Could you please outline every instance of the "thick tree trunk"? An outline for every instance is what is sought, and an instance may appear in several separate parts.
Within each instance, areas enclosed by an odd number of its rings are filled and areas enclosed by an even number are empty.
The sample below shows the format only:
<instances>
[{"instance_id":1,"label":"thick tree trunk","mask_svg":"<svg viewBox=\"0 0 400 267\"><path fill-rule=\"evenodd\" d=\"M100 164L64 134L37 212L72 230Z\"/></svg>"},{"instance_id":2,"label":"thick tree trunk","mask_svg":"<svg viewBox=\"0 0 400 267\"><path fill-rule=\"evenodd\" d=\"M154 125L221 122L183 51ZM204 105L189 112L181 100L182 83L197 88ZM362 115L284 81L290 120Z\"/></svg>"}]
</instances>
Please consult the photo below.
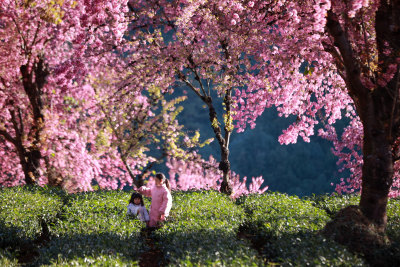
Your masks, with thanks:
<instances>
[{"instance_id":1,"label":"thick tree trunk","mask_svg":"<svg viewBox=\"0 0 400 267\"><path fill-rule=\"evenodd\" d=\"M393 164L392 145L388 140L388 134L382 129L371 129L367 122L364 126L364 131L363 158L364 162L362 170L362 186L361 199L359 205L363 214L383 232L385 229L387 221L386 209L388 200L388 196L393 180ZM376 124L376 122L371 122L372 124Z\"/></svg>"},{"instance_id":2,"label":"thick tree trunk","mask_svg":"<svg viewBox=\"0 0 400 267\"><path fill-rule=\"evenodd\" d=\"M330 35L334 40L334 44L339 50L341 58L338 68L345 68L345 82L350 95L354 102L364 128L363 145L362 190L359 206L363 214L381 233L385 230L387 219L386 210L389 192L393 181L395 156L394 151L394 145L399 136L400 129L399 64L394 75L386 84L381 86L377 82L375 88L368 88L361 82L362 70L362 65L357 54L354 50L346 31L342 27L337 17L333 12L329 10L327 18L327 29ZM371 76L372 69L365 73L363 77L370 77L372 81L381 79L384 73L388 70L390 65L396 64L395 55L386 53L387 45L395 51L400 45L400 0L382 1L376 13L375 24L377 50L378 54L378 71ZM328 47L327 52L333 51Z\"/></svg>"},{"instance_id":3,"label":"thick tree trunk","mask_svg":"<svg viewBox=\"0 0 400 267\"><path fill-rule=\"evenodd\" d=\"M365 216L373 222L381 231L385 230L387 219L386 210L388 199L388 195L393 181L394 169L394 163L396 155L394 149L395 143L399 136L400 119L399 78L400 67L397 64L397 71L393 78L383 87L377 88L367 96L368 102L364 106L362 119L364 128L363 153L363 157L364 163L362 171L363 175L362 184L362 191L360 203L360 207ZM395 57L399 50L400 40L400 0L382 1L379 8L376 13L376 20L375 27L379 61L382 74L386 71L390 64L395 64ZM384 52L388 46L396 51L394 54L388 54Z\"/></svg>"},{"instance_id":4,"label":"thick tree trunk","mask_svg":"<svg viewBox=\"0 0 400 267\"><path fill-rule=\"evenodd\" d=\"M28 133L27 132L28 138L33 140L29 147L24 147L23 144L24 128L22 117L20 117L20 124L19 128L15 118L13 118L14 128L17 133L16 140L18 153L20 158L21 165L25 175L25 180L26 184L35 184L40 175L39 171L40 161L42 157L40 151L41 135L44 125L43 107L41 90L43 87L48 73L46 70L42 59L38 59L40 60L33 66L31 71L29 71L28 65L22 65L20 68L24 90L28 97L31 106L33 117L33 121Z\"/></svg>"},{"instance_id":5,"label":"thick tree trunk","mask_svg":"<svg viewBox=\"0 0 400 267\"><path fill-rule=\"evenodd\" d=\"M25 177L25 180L26 184L35 184L40 175L39 170L41 155L40 151L37 149L32 149L24 152L24 161L21 162L22 164L23 169Z\"/></svg>"}]
</instances>

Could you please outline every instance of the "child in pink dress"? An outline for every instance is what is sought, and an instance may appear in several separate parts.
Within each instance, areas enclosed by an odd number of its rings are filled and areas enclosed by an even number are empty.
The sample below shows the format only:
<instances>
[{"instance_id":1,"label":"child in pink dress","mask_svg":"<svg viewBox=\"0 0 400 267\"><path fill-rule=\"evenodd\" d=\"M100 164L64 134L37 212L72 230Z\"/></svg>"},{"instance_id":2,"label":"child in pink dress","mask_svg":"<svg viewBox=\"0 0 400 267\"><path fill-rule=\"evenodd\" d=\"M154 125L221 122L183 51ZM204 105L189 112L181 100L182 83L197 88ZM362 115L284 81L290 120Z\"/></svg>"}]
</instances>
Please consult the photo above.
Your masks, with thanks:
<instances>
[{"instance_id":1,"label":"child in pink dress","mask_svg":"<svg viewBox=\"0 0 400 267\"><path fill-rule=\"evenodd\" d=\"M155 177L155 184L152 188L148 188L143 186L138 189L138 192L144 195L152 198L150 210L150 216L149 227L155 227L159 226L159 222L165 221L166 217L169 215L170 210L172 206L172 198L170 190L170 185L164 174L158 172Z\"/></svg>"}]
</instances>

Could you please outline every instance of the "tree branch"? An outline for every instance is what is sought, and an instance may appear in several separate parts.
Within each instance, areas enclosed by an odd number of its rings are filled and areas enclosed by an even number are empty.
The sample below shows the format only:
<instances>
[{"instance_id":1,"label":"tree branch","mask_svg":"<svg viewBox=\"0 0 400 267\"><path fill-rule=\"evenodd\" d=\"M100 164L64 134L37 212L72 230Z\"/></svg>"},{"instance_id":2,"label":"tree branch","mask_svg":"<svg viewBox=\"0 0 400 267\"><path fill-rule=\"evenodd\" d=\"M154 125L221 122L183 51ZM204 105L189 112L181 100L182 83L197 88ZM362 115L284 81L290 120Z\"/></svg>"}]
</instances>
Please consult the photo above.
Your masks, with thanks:
<instances>
[{"instance_id":1,"label":"tree branch","mask_svg":"<svg viewBox=\"0 0 400 267\"><path fill-rule=\"evenodd\" d=\"M191 88L196 94L197 95L202 99L203 99L203 96L202 96L197 88L193 86L193 85L180 70L176 69L176 71L179 77L185 84L189 86L189 88Z\"/></svg>"},{"instance_id":2,"label":"tree branch","mask_svg":"<svg viewBox=\"0 0 400 267\"><path fill-rule=\"evenodd\" d=\"M7 131L0 129L0 135L2 136L8 141L12 143L16 146L17 145L16 141Z\"/></svg>"},{"instance_id":3,"label":"tree branch","mask_svg":"<svg viewBox=\"0 0 400 267\"><path fill-rule=\"evenodd\" d=\"M18 126L18 125L14 111L9 110L9 111L11 115L11 122L12 120L13 127L16 132L16 139L19 140L21 139L21 135L20 130Z\"/></svg>"},{"instance_id":4,"label":"tree branch","mask_svg":"<svg viewBox=\"0 0 400 267\"><path fill-rule=\"evenodd\" d=\"M365 95L368 92L363 90L367 88L365 88L361 82L361 71L358 60L357 60L348 38L337 19L336 15L331 11L328 11L327 22L326 26L330 35L333 37L335 46L338 47L341 57L343 60L343 64L346 71L346 77L345 81L347 85L349 92L350 96L352 96L353 100L357 100L361 96Z\"/></svg>"}]
</instances>

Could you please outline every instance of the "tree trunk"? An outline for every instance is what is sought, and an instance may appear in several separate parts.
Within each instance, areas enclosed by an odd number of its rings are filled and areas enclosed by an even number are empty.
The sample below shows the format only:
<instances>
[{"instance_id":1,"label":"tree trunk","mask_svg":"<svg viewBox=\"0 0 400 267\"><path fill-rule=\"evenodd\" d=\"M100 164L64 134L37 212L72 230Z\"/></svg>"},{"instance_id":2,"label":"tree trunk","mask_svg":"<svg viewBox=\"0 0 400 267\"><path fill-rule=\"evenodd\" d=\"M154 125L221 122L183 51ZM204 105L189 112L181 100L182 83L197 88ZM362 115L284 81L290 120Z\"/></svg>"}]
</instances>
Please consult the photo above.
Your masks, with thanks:
<instances>
[{"instance_id":1,"label":"tree trunk","mask_svg":"<svg viewBox=\"0 0 400 267\"><path fill-rule=\"evenodd\" d=\"M209 119L215 135L219 144L221 152L221 159L219 164L219 168L223 173L223 180L220 186L220 192L224 193L228 195L231 195L233 191L230 180L230 173L229 150L229 144L230 136L231 132L227 130L225 126L225 137L222 136L222 132L218 122L217 114L213 105L211 97L203 97L202 99L207 105L209 109Z\"/></svg>"},{"instance_id":2,"label":"tree trunk","mask_svg":"<svg viewBox=\"0 0 400 267\"><path fill-rule=\"evenodd\" d=\"M336 15L330 10L327 17L327 30L334 41L334 45L338 48L343 62L338 68L344 67L346 74L345 81L349 94L353 100L358 114L362 122L364 134L363 139L363 148L362 189L359 207L367 219L381 232L385 230L387 219L386 210L389 192L393 181L395 156L394 151L395 142L399 138L400 130L399 65L393 77L384 85L379 87L377 82L375 88L366 88L361 81L362 65L350 42L347 32L341 26ZM382 1L376 13L375 26L378 57L379 71L374 74L379 79L388 69L390 65L395 64L395 55L385 53L387 43L390 48L397 49L400 45L400 1ZM369 71L364 77L370 77Z\"/></svg>"},{"instance_id":3,"label":"tree trunk","mask_svg":"<svg viewBox=\"0 0 400 267\"><path fill-rule=\"evenodd\" d=\"M232 194L232 187L230 183L230 171L229 152L229 148L220 145L221 151L221 160L219 164L219 169L222 170L223 174L223 180L220 186L220 192L230 195Z\"/></svg>"},{"instance_id":4,"label":"tree trunk","mask_svg":"<svg viewBox=\"0 0 400 267\"><path fill-rule=\"evenodd\" d=\"M40 151L37 149L31 148L31 150L28 150L24 153L25 157L25 161L23 165L23 169L25 176L25 180L26 184L35 184L40 175L39 170L41 155Z\"/></svg>"},{"instance_id":5,"label":"tree trunk","mask_svg":"<svg viewBox=\"0 0 400 267\"><path fill-rule=\"evenodd\" d=\"M381 128L370 127L370 124L377 124L376 122L364 123L363 157L362 180L362 186L361 199L359 205L364 215L377 226L380 231L384 232L387 221L386 209L388 200L388 196L393 180L393 163L392 146L388 140L388 134Z\"/></svg>"},{"instance_id":6,"label":"tree trunk","mask_svg":"<svg viewBox=\"0 0 400 267\"><path fill-rule=\"evenodd\" d=\"M41 97L42 97L41 89L43 88L48 73L45 68L43 60L40 58L37 63L34 64L31 71L29 71L28 65L22 65L20 68L24 90L28 97L31 106L33 117L33 121L27 136L33 140L31 145L27 148L23 146L24 127L22 117L20 117L20 126L18 126L17 120L13 117L14 128L17 133L16 140L18 153L20 158L21 165L25 175L25 180L26 184L35 184L40 175L39 171L41 155L39 147L41 142L41 133L44 126L43 105Z\"/></svg>"}]
</instances>

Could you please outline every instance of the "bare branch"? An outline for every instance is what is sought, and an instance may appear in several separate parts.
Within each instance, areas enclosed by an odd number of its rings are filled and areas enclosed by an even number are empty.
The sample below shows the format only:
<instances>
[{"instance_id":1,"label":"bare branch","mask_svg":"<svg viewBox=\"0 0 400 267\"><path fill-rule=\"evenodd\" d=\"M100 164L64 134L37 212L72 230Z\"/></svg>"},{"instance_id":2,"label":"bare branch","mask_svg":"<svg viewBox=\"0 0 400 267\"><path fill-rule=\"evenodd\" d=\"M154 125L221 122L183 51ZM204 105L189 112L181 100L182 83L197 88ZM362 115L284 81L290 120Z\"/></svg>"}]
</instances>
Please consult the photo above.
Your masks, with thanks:
<instances>
[{"instance_id":1,"label":"bare branch","mask_svg":"<svg viewBox=\"0 0 400 267\"><path fill-rule=\"evenodd\" d=\"M201 90L205 97L206 95L207 97L207 94L203 86L203 84L199 75L198 76L198 72L193 68L189 67L189 69L193 72L195 76L195 80L197 80L200 86Z\"/></svg>"}]
</instances>

